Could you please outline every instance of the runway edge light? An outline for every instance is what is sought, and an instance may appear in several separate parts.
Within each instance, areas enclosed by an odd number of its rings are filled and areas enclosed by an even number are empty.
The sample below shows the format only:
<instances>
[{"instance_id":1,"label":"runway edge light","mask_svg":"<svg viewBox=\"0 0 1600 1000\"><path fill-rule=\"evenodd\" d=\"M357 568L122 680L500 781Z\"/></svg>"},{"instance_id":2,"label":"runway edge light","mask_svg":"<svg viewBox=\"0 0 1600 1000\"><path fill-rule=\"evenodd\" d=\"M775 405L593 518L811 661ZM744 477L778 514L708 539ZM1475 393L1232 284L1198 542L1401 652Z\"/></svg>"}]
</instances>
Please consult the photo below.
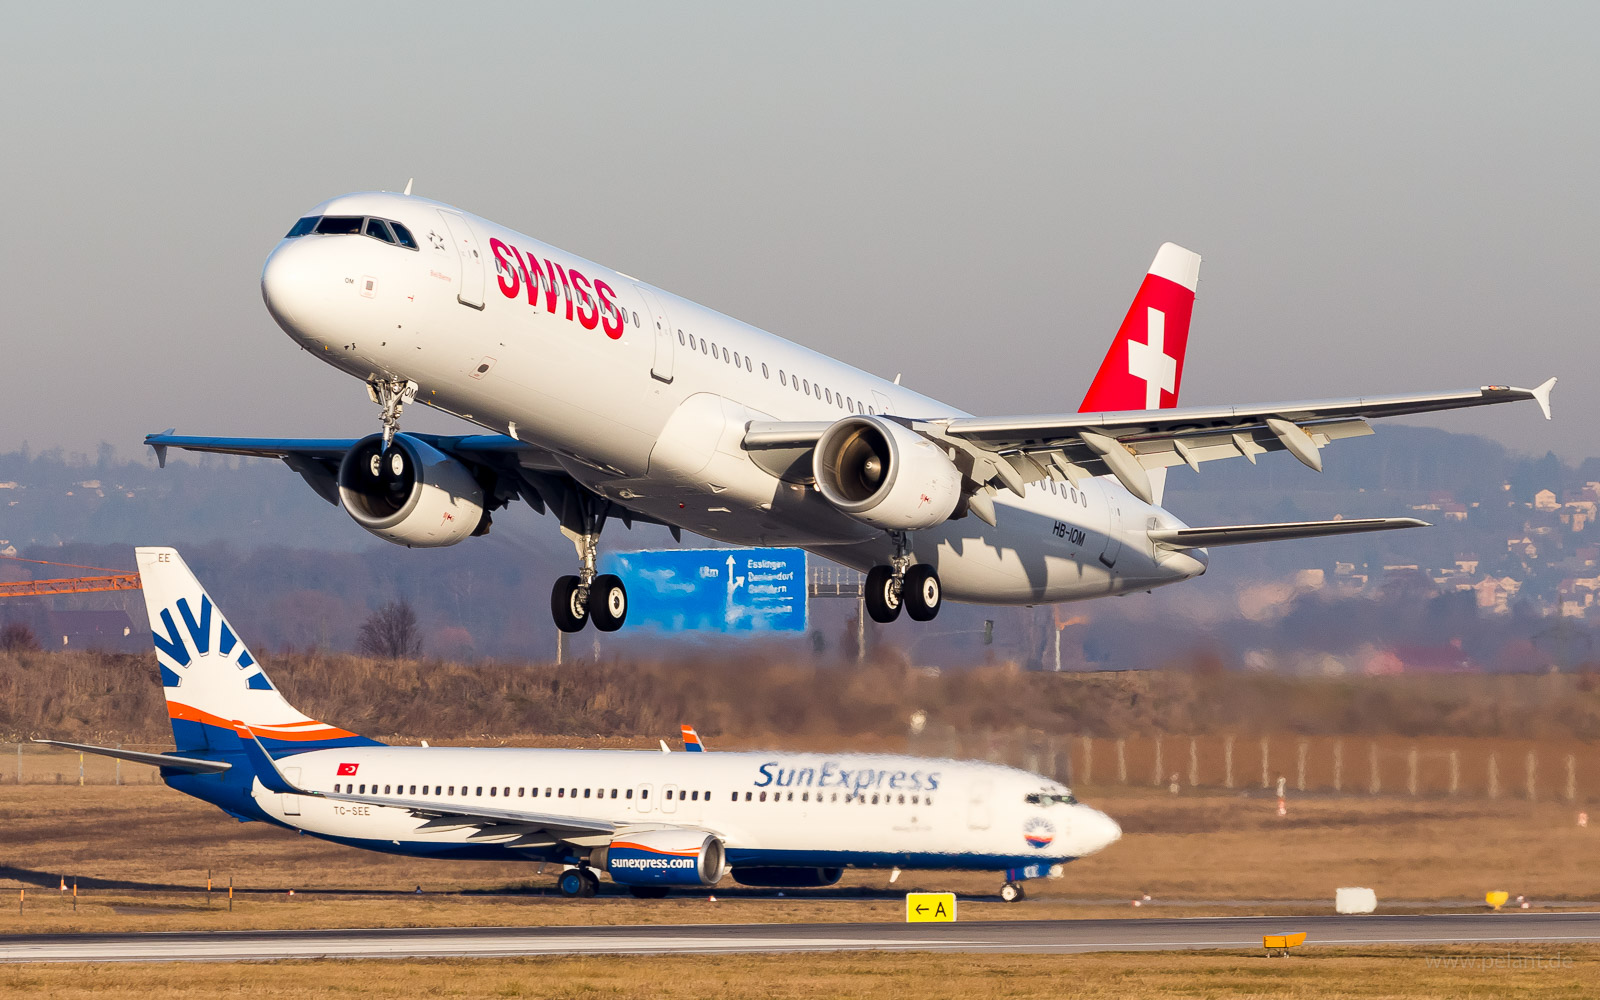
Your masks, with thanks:
<instances>
[{"instance_id":1,"label":"runway edge light","mask_svg":"<svg viewBox=\"0 0 1600 1000\"><path fill-rule=\"evenodd\" d=\"M906 922L954 922L957 918L957 905L955 893L949 892L931 892L906 894Z\"/></svg>"}]
</instances>

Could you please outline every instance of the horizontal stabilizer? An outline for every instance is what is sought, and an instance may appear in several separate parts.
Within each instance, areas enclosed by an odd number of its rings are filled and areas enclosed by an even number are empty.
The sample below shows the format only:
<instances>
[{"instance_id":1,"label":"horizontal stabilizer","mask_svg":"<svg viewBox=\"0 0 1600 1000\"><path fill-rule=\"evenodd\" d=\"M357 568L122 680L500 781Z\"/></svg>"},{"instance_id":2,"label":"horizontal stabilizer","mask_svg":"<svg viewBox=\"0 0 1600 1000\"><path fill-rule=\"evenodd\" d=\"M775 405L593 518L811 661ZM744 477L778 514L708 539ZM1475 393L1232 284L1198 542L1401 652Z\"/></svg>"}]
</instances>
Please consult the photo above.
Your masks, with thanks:
<instances>
[{"instance_id":1,"label":"horizontal stabilizer","mask_svg":"<svg viewBox=\"0 0 1600 1000\"><path fill-rule=\"evenodd\" d=\"M1173 549L1188 549L1215 546L1327 536L1428 526L1427 522L1412 518L1368 518L1334 520L1151 530L1148 537L1158 545Z\"/></svg>"},{"instance_id":2,"label":"horizontal stabilizer","mask_svg":"<svg viewBox=\"0 0 1600 1000\"><path fill-rule=\"evenodd\" d=\"M51 740L36 739L31 742L50 745L84 753L89 753L193 773L220 773L231 769L230 763L177 756L87 745Z\"/></svg>"}]
</instances>

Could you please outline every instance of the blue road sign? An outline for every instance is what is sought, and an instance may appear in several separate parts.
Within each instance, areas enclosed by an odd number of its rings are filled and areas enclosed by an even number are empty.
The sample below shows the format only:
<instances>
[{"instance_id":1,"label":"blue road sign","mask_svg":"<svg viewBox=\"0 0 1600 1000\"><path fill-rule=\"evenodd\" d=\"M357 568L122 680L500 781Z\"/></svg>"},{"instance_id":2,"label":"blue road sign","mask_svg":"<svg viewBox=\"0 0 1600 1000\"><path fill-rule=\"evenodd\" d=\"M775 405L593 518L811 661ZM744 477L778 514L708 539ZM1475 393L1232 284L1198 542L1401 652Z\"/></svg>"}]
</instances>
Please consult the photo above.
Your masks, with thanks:
<instances>
[{"instance_id":1,"label":"blue road sign","mask_svg":"<svg viewBox=\"0 0 1600 1000\"><path fill-rule=\"evenodd\" d=\"M729 632L804 631L807 626L806 582L806 552L796 548L755 548L606 552L601 559L601 571L618 575L626 585L629 599L628 626L652 625L667 631L703 630Z\"/></svg>"}]
</instances>

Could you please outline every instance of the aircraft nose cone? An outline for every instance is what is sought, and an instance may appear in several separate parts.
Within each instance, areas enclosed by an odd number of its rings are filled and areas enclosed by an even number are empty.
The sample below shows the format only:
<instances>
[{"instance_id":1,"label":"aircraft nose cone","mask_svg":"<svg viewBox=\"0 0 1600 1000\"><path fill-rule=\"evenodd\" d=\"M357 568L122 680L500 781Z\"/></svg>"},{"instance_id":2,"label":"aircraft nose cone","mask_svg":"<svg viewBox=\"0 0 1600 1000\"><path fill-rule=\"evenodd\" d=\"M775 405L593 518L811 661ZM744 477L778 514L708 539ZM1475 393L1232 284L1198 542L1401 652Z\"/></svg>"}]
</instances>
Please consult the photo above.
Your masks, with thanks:
<instances>
[{"instance_id":1,"label":"aircraft nose cone","mask_svg":"<svg viewBox=\"0 0 1600 1000\"><path fill-rule=\"evenodd\" d=\"M283 241L269 256L263 267L261 282L263 300L274 319L293 339L304 344L326 340L332 330L320 329L339 318L341 297L338 293L342 273L331 259L326 240L314 236Z\"/></svg>"},{"instance_id":2,"label":"aircraft nose cone","mask_svg":"<svg viewBox=\"0 0 1600 1000\"><path fill-rule=\"evenodd\" d=\"M1083 854L1089 854L1101 850L1120 839L1122 831L1116 821L1104 813L1087 807L1086 812L1080 819L1078 826L1083 846Z\"/></svg>"}]
</instances>

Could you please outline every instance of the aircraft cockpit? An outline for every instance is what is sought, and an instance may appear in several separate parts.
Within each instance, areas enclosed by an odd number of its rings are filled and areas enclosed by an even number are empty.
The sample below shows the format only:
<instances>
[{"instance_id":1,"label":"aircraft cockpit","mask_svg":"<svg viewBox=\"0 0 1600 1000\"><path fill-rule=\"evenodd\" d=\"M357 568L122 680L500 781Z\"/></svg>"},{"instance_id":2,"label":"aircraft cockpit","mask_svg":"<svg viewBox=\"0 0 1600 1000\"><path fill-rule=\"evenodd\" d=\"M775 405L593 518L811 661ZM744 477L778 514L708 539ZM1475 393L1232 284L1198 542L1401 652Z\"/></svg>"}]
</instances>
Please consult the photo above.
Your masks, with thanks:
<instances>
[{"instance_id":1,"label":"aircraft cockpit","mask_svg":"<svg viewBox=\"0 0 1600 1000\"><path fill-rule=\"evenodd\" d=\"M1077 800L1069 789L1062 792L1031 793L1025 796L1025 803L1032 805L1045 806L1058 805L1077 805Z\"/></svg>"},{"instance_id":2,"label":"aircraft cockpit","mask_svg":"<svg viewBox=\"0 0 1600 1000\"><path fill-rule=\"evenodd\" d=\"M374 217L350 216L313 216L299 219L287 234L285 240L310 235L363 235L385 243L419 251L419 246L408 228L398 222Z\"/></svg>"}]
</instances>

